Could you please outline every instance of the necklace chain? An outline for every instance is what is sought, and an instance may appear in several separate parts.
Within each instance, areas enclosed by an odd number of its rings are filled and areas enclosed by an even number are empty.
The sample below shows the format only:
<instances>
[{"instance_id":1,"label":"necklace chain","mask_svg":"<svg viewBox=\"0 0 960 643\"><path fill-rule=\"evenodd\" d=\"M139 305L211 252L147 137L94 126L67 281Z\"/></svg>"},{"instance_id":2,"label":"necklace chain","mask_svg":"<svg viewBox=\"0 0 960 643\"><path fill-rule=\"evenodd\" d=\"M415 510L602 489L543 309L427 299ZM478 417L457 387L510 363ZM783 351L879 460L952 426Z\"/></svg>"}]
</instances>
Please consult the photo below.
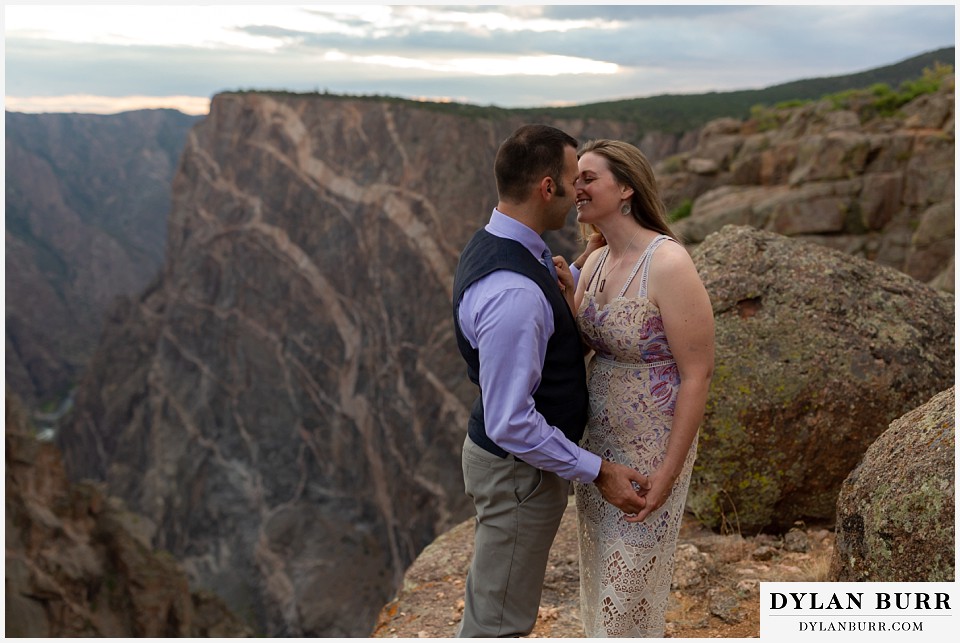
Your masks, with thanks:
<instances>
[{"instance_id":1,"label":"necklace chain","mask_svg":"<svg viewBox=\"0 0 960 643\"><path fill-rule=\"evenodd\" d=\"M615 268L619 266L623 259L627 254L633 243L640 232L644 228L640 227L636 232L631 239L623 253L613 266L608 270L606 271L608 276L612 273ZM598 288L599 292L603 292L606 280L606 277L602 277ZM608 247L607 254L604 258L604 263L605 265L606 256L608 256L610 251ZM601 270L605 267L601 264Z\"/></svg>"}]
</instances>

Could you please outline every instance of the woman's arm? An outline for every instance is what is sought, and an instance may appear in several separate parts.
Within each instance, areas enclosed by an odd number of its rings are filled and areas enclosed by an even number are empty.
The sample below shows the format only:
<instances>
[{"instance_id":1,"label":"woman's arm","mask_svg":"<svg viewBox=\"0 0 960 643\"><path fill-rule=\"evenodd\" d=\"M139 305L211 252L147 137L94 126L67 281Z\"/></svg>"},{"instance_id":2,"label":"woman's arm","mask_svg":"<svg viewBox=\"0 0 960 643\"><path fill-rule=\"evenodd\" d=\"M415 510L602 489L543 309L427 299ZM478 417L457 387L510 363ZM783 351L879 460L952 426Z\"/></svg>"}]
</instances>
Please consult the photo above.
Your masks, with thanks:
<instances>
[{"instance_id":1,"label":"woman's arm","mask_svg":"<svg viewBox=\"0 0 960 643\"><path fill-rule=\"evenodd\" d=\"M574 262L581 271L575 294L574 301L575 306L574 310L575 314L579 309L586 287L590 282L596 269L600 254L595 251L606 246L606 241L601 233L597 232L591 235L584 251Z\"/></svg>"},{"instance_id":2,"label":"woman's arm","mask_svg":"<svg viewBox=\"0 0 960 643\"><path fill-rule=\"evenodd\" d=\"M666 243L656 252L650 270L650 298L660 309L669 346L679 369L680 383L666 455L662 464L650 477L651 487L647 495L647 505L637 517L641 520L664 504L669 496L674 483L681 473L689 450L702 421L714 365L714 322L711 304L705 288L687 251L678 244Z\"/></svg>"}]
</instances>

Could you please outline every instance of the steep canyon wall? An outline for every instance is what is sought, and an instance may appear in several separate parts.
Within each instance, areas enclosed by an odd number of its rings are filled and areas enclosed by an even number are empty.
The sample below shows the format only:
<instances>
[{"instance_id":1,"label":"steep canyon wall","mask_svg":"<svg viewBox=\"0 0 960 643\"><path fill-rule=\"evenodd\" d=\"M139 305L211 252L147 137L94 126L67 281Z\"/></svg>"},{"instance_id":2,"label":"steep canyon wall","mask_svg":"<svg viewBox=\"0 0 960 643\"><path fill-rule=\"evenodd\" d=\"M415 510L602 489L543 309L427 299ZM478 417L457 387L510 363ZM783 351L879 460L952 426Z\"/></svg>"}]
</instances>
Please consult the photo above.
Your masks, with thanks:
<instances>
[{"instance_id":1,"label":"steep canyon wall","mask_svg":"<svg viewBox=\"0 0 960 643\"><path fill-rule=\"evenodd\" d=\"M5 276L6 299L5 356L6 381L13 392L32 408L59 402L77 382L98 341L104 318L117 295L135 296L155 277L162 266L170 201L170 185L189 129L200 119L172 110L142 110L113 115L6 113Z\"/></svg>"}]
</instances>

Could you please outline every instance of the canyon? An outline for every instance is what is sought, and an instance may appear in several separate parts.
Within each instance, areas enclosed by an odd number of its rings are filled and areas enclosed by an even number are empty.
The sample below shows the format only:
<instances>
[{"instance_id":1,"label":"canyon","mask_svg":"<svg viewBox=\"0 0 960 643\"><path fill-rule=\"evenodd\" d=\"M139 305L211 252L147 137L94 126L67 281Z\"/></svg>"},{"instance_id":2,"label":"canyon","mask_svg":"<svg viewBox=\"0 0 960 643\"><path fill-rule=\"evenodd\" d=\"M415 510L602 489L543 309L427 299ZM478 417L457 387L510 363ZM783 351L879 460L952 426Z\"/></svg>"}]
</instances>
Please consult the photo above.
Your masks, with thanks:
<instances>
[{"instance_id":1,"label":"canyon","mask_svg":"<svg viewBox=\"0 0 960 643\"><path fill-rule=\"evenodd\" d=\"M171 552L195 589L213 592L263 636L366 636L403 580L405 570L428 544L472 514L462 490L459 453L473 392L456 351L450 315L452 275L460 249L496 203L492 166L498 143L525 120L520 114L470 118L409 103L325 96L249 92L218 94L207 117L189 127L172 183L162 259L155 275L107 308L97 349L92 352L57 438L70 478L98 480L140 520L140 534L154 548ZM782 125L764 134L758 121L725 119L683 135L644 133L628 122L593 119L555 119L550 122L578 138L621 138L651 152L671 211L690 201L690 215L676 224L696 252L729 224L751 225L778 240L795 237L900 274L875 279L923 294L923 321L937 342L952 342L929 317L952 310L953 228L942 212L953 212L953 76L938 93L885 118L815 104L784 113ZM953 364L937 364L922 385L876 413L888 422L940 390ZM843 467L852 467L870 441L862 435L839 468L824 496L837 493ZM570 228L547 238L554 252L571 256L579 245ZM822 515L824 499L814 505L794 504L795 516ZM778 274L768 287L770 303L788 276ZM871 377L874 362L857 358L852 367ZM726 303L740 320L742 292ZM757 509L757 525L771 524L770 511ZM803 417L786 413L786 431ZM710 484L726 484L719 475L704 477Z\"/></svg>"}]
</instances>

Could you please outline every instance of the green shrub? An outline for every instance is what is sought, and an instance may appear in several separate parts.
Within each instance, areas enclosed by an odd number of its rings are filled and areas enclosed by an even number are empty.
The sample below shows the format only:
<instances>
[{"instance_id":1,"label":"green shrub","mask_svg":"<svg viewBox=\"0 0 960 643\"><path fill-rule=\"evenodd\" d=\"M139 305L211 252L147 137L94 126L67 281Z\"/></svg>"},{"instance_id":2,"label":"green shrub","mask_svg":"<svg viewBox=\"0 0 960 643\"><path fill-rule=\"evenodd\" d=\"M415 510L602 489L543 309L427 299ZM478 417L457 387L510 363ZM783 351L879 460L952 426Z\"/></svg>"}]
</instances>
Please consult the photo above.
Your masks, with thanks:
<instances>
[{"instance_id":1,"label":"green shrub","mask_svg":"<svg viewBox=\"0 0 960 643\"><path fill-rule=\"evenodd\" d=\"M763 105L754 105L750 111L750 118L756 123L757 131L762 132L773 130L780 127L783 114L787 108L783 108L779 106L773 108L769 108Z\"/></svg>"},{"instance_id":2,"label":"green shrub","mask_svg":"<svg viewBox=\"0 0 960 643\"><path fill-rule=\"evenodd\" d=\"M690 216L693 203L691 199L685 199L674 209L668 214L668 219L670 223L674 223Z\"/></svg>"},{"instance_id":3,"label":"green shrub","mask_svg":"<svg viewBox=\"0 0 960 643\"><path fill-rule=\"evenodd\" d=\"M664 174L674 174L683 170L685 166L685 156L682 154L677 154L664 159L658 166L658 171Z\"/></svg>"},{"instance_id":4,"label":"green shrub","mask_svg":"<svg viewBox=\"0 0 960 643\"><path fill-rule=\"evenodd\" d=\"M799 107L808 104L813 101L802 99L794 99L780 102L775 105L775 109L789 109Z\"/></svg>"},{"instance_id":5,"label":"green shrub","mask_svg":"<svg viewBox=\"0 0 960 643\"><path fill-rule=\"evenodd\" d=\"M862 121L878 116L889 117L894 116L901 107L920 96L938 91L944 79L953 73L952 65L935 62L934 67L924 69L921 78L903 82L897 90L892 89L887 83L876 83L865 89L850 89L826 95L821 99L829 102L834 110L851 110L857 112ZM810 102L805 100L790 100L777 103L772 109L760 104L751 108L751 118L757 122L759 131L765 131L779 127L785 118L783 113Z\"/></svg>"}]
</instances>

